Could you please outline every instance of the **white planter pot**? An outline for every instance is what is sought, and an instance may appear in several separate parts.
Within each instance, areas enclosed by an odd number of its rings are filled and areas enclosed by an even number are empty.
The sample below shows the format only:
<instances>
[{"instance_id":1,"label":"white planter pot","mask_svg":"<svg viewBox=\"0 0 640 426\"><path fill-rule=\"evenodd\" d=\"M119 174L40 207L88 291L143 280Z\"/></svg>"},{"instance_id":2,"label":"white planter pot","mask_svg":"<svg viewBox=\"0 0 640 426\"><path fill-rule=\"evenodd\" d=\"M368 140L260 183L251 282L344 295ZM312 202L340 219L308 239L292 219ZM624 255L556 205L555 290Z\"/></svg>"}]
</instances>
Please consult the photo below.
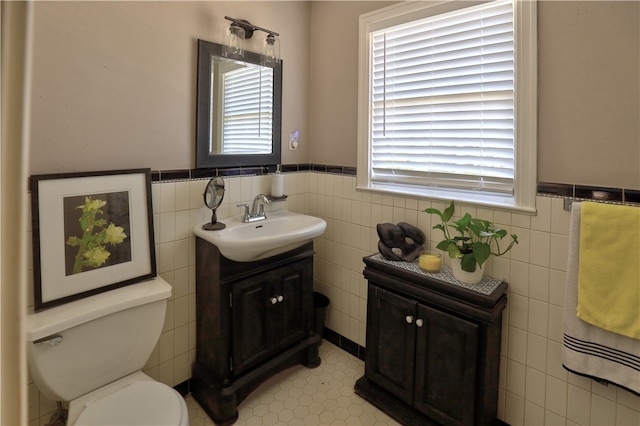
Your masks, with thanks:
<instances>
[{"instance_id":1,"label":"white planter pot","mask_svg":"<svg viewBox=\"0 0 640 426\"><path fill-rule=\"evenodd\" d=\"M484 265L480 267L476 264L476 270L473 272L469 272L462 270L461 265L461 259L457 258L453 258L451 261L451 266L454 277L460 281L465 283L472 284L477 284L482 280L484 272Z\"/></svg>"}]
</instances>

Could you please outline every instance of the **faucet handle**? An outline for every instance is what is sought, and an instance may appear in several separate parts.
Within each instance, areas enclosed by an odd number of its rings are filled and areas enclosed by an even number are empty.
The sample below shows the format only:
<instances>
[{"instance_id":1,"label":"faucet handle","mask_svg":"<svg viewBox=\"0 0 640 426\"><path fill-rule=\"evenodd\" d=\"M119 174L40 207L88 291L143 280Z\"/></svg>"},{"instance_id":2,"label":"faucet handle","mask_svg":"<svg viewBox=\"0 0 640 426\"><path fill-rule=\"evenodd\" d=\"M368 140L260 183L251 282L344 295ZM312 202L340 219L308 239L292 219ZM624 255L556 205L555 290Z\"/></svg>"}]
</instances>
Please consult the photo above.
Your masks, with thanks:
<instances>
[{"instance_id":1,"label":"faucet handle","mask_svg":"<svg viewBox=\"0 0 640 426\"><path fill-rule=\"evenodd\" d=\"M242 204L237 204L237 207L244 207L243 218L243 222L248 222L250 217L249 205L244 203L240 203Z\"/></svg>"}]
</instances>

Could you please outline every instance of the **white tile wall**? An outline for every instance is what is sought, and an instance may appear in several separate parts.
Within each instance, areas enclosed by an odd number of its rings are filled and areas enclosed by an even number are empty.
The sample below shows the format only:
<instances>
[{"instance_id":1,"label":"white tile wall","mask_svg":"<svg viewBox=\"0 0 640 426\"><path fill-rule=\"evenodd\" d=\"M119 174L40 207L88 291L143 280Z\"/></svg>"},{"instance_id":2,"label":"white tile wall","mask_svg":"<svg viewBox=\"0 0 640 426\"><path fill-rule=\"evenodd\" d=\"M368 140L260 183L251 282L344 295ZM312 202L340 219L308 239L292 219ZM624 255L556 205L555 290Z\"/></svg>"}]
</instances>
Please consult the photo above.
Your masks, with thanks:
<instances>
[{"instance_id":1,"label":"white tile wall","mask_svg":"<svg viewBox=\"0 0 640 426\"><path fill-rule=\"evenodd\" d=\"M571 424L582 425L640 425L640 397L612 386L607 387L582 377L567 372L561 365L562 324L570 213L563 210L563 200L554 198L537 197L538 214L534 216L462 205L457 207L457 216L467 211L503 226L519 236L519 244L507 256L491 259L487 274L510 282L509 303L504 315L499 405L499 417L511 425ZM326 234L316 241L316 288L329 296L332 302L328 327L365 347L366 295L366 282L362 277L362 257L376 252L378 239L375 227L376 223L405 221L424 230L431 249L441 238L439 232L432 230L431 217L422 210L432 205L440 209L445 207L444 203L383 195L355 192L355 177L320 174L309 174L309 213L325 218L329 225ZM344 276L349 276L349 287L344 284Z\"/></svg>"},{"instance_id":2,"label":"white tile wall","mask_svg":"<svg viewBox=\"0 0 640 426\"><path fill-rule=\"evenodd\" d=\"M507 256L490 260L486 273L509 282L509 303L504 313L499 404L499 418L512 425L588 425L640 425L640 397L612 386L607 387L582 377L568 373L561 367L562 313L570 213L564 211L562 199L537 197L537 216L463 205L458 206L457 214L468 211L505 227L518 235L520 243ZM431 206L445 208L445 203L413 198L359 192L355 191L355 177L311 172L285 174L285 192L289 197L286 202L272 204L268 209L284 209L319 216L328 222L327 232L315 242L314 286L331 300L327 327L365 347L367 283L362 276L362 258L377 251L376 223L405 221L422 229L427 236L429 247L433 248L442 235L432 230L432 219L423 210ZM191 230L194 225L210 219L210 211L203 207L202 196L207 180L152 184L154 219L158 273L174 287L162 335L144 370L151 376L172 387L190 378L190 366L195 356L195 245ZM219 220L240 213L235 204L251 201L255 194L269 192L269 176L225 178L227 191L217 215ZM30 383L30 424L45 424L56 404L41 398L34 385Z\"/></svg>"}]
</instances>

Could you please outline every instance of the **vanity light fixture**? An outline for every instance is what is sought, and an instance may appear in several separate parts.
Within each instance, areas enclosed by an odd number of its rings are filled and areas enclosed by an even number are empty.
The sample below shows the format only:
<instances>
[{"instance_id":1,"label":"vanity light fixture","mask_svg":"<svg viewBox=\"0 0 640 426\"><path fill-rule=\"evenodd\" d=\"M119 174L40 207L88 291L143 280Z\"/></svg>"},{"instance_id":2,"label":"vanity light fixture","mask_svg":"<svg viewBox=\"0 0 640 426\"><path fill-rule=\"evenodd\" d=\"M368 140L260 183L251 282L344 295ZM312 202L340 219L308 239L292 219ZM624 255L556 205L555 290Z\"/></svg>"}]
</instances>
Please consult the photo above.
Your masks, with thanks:
<instances>
[{"instance_id":1,"label":"vanity light fixture","mask_svg":"<svg viewBox=\"0 0 640 426\"><path fill-rule=\"evenodd\" d=\"M240 59L244 57L244 50L245 30L241 27L237 25L232 24L231 26L225 28L224 35L224 43L223 56L230 58L236 58Z\"/></svg>"},{"instance_id":2,"label":"vanity light fixture","mask_svg":"<svg viewBox=\"0 0 640 426\"><path fill-rule=\"evenodd\" d=\"M263 40L261 50L263 56L262 65L274 65L280 60L280 42L278 38L279 34L273 31L253 25L249 21L225 16L231 23L229 27L225 28L224 41L224 55L228 57L237 58L244 58L244 40L252 38L254 31L261 31L268 34Z\"/></svg>"},{"instance_id":3,"label":"vanity light fixture","mask_svg":"<svg viewBox=\"0 0 640 426\"><path fill-rule=\"evenodd\" d=\"M276 64L279 60L280 56L280 40L272 33L270 33L263 39L261 52L263 56L262 61L262 65L268 66L272 66Z\"/></svg>"}]
</instances>

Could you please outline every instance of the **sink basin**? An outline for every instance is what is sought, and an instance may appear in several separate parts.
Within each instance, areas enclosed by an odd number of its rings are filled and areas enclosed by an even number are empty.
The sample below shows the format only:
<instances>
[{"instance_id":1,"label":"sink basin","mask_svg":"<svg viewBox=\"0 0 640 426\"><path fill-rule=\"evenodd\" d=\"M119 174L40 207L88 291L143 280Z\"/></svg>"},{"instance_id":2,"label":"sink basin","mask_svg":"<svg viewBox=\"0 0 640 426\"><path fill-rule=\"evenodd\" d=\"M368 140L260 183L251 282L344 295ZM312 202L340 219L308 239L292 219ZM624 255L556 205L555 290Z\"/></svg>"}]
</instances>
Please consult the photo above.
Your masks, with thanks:
<instances>
[{"instance_id":1,"label":"sink basin","mask_svg":"<svg viewBox=\"0 0 640 426\"><path fill-rule=\"evenodd\" d=\"M231 260L239 262L248 262L267 258L299 247L324 233L327 223L322 219L316 217L285 211L267 212L267 219L250 223L243 223L241 215L220 220L227 225L225 229L214 231L202 230L202 224L196 225L193 229L195 235L217 246L223 256Z\"/></svg>"}]
</instances>

